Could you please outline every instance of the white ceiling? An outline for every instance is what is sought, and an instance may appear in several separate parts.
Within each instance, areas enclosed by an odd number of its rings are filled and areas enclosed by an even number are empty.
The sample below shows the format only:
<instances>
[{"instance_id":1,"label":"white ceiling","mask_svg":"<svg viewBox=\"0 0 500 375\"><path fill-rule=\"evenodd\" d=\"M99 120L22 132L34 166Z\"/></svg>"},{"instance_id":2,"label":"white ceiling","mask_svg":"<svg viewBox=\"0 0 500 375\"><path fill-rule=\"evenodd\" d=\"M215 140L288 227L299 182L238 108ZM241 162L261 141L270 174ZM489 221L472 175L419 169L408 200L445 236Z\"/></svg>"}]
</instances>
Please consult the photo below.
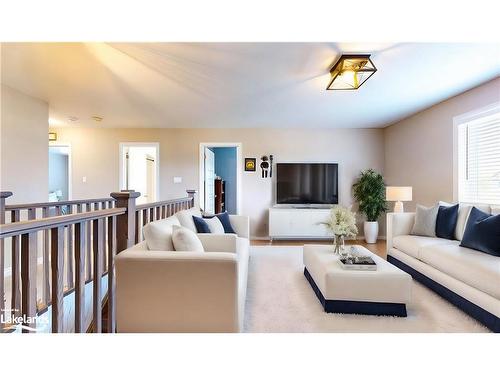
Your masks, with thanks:
<instances>
[{"instance_id":1,"label":"white ceiling","mask_svg":"<svg viewBox=\"0 0 500 375\"><path fill-rule=\"evenodd\" d=\"M414 43L395 44L323 43L15 43L2 45L2 83L49 102L51 123L55 125L115 127L324 127L360 128L383 127L494 78L500 75L500 44ZM329 78L329 69L342 53L370 53L378 70L358 91L325 91ZM99 124L90 118L96 114L105 119ZM75 123L67 120L71 115L79 118Z\"/></svg>"}]
</instances>

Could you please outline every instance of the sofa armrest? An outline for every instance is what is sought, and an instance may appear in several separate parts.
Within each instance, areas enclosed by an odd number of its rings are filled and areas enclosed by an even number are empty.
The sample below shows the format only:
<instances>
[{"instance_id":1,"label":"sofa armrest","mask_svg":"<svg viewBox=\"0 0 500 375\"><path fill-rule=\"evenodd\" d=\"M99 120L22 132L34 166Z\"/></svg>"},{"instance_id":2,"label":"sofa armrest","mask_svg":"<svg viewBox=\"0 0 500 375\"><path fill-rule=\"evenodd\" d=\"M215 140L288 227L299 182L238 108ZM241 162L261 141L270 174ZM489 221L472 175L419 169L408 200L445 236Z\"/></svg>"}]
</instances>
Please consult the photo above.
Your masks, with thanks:
<instances>
[{"instance_id":1,"label":"sofa armrest","mask_svg":"<svg viewBox=\"0 0 500 375\"><path fill-rule=\"evenodd\" d=\"M236 215L229 215L231 225L235 231L239 238L240 237L249 239L249 218L248 216Z\"/></svg>"},{"instance_id":2,"label":"sofa armrest","mask_svg":"<svg viewBox=\"0 0 500 375\"><path fill-rule=\"evenodd\" d=\"M235 332L239 330L238 309L238 262L235 254L219 252L206 253L165 251L142 251L132 248L124 251L116 256L116 308L118 332Z\"/></svg>"},{"instance_id":3,"label":"sofa armrest","mask_svg":"<svg viewBox=\"0 0 500 375\"><path fill-rule=\"evenodd\" d=\"M409 213L395 213L387 213L387 224L386 228L387 232L386 238L387 246L387 251L393 247L393 238L397 236L410 234L414 224L415 218L415 213L407 212Z\"/></svg>"},{"instance_id":4,"label":"sofa armrest","mask_svg":"<svg viewBox=\"0 0 500 375\"><path fill-rule=\"evenodd\" d=\"M236 253L237 245L237 235L232 233L222 234L199 233L197 235L203 245L204 250L207 252L223 252Z\"/></svg>"}]
</instances>

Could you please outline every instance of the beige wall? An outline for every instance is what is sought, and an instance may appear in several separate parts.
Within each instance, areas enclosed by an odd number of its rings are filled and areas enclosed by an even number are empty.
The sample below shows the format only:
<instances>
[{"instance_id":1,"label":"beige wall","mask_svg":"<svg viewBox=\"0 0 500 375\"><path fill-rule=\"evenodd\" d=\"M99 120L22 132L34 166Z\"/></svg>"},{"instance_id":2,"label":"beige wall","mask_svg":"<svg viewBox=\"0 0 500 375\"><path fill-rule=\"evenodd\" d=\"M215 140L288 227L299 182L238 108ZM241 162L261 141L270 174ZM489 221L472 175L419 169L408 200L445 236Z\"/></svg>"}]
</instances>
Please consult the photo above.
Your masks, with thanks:
<instances>
[{"instance_id":1,"label":"beige wall","mask_svg":"<svg viewBox=\"0 0 500 375\"><path fill-rule=\"evenodd\" d=\"M388 184L413 186L413 202L406 203L407 209L413 209L416 203L431 205L440 200L453 201L453 117L488 105L500 101L500 78L496 79L436 105L413 116L387 127L384 132L385 142L385 176Z\"/></svg>"},{"instance_id":2,"label":"beige wall","mask_svg":"<svg viewBox=\"0 0 500 375\"><path fill-rule=\"evenodd\" d=\"M327 161L339 163L340 203L346 205L352 204L351 186L360 171L367 168L374 168L382 172L384 163L383 130L378 129L172 129L99 129L57 128L58 140L62 143L70 143L72 148L72 181L73 199L106 196L119 189L119 142L160 142L160 199L167 199L186 195L184 190L192 188L199 190L199 142L242 142L243 157L257 157L273 154L276 162L285 161ZM242 204L241 213L251 217L252 236L264 237L268 235L267 209L272 205L273 193L271 180L261 178L259 173L244 172L242 180ZM173 176L181 176L183 180L182 184L173 184ZM81 182L85 175L87 183Z\"/></svg>"},{"instance_id":3,"label":"beige wall","mask_svg":"<svg viewBox=\"0 0 500 375\"><path fill-rule=\"evenodd\" d=\"M15 203L38 202L46 201L48 197L48 104L38 99L26 95L5 85L1 85L1 115L0 186L1 191L11 191L15 194L6 201L11 204Z\"/></svg>"}]
</instances>

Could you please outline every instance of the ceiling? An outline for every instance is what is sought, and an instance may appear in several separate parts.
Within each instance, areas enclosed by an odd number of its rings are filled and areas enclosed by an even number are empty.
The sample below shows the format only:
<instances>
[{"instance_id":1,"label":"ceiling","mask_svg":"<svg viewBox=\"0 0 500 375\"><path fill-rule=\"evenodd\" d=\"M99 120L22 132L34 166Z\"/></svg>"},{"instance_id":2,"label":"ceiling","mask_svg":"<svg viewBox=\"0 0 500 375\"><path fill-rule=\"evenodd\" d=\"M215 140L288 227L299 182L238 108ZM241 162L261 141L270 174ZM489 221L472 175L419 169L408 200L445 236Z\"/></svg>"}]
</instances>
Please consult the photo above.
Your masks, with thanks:
<instances>
[{"instance_id":1,"label":"ceiling","mask_svg":"<svg viewBox=\"0 0 500 375\"><path fill-rule=\"evenodd\" d=\"M2 43L2 83L49 103L51 125L59 126L108 127L168 127L172 128L213 127L283 127L366 128L384 127L428 107L492 79L500 75L500 44L422 43L387 44L361 43ZM342 53L370 53L378 70L358 91L326 91L330 69ZM93 121L92 116L102 116L102 122ZM68 117L76 117L77 121L69 121Z\"/></svg>"}]
</instances>

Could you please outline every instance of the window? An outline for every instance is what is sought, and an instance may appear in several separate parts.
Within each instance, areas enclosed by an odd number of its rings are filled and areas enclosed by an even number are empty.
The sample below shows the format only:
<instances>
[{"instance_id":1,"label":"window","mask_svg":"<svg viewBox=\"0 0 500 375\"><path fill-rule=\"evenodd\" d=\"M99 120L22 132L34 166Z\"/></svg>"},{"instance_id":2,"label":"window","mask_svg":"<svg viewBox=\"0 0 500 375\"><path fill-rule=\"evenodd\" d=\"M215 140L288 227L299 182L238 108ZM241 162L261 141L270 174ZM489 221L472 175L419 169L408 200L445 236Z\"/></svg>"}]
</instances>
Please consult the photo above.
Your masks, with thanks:
<instances>
[{"instance_id":1,"label":"window","mask_svg":"<svg viewBox=\"0 0 500 375\"><path fill-rule=\"evenodd\" d=\"M463 120L458 123L458 198L460 202L465 202L491 204L500 204L500 105L497 105L477 115L473 116L469 116L469 120Z\"/></svg>"}]
</instances>

